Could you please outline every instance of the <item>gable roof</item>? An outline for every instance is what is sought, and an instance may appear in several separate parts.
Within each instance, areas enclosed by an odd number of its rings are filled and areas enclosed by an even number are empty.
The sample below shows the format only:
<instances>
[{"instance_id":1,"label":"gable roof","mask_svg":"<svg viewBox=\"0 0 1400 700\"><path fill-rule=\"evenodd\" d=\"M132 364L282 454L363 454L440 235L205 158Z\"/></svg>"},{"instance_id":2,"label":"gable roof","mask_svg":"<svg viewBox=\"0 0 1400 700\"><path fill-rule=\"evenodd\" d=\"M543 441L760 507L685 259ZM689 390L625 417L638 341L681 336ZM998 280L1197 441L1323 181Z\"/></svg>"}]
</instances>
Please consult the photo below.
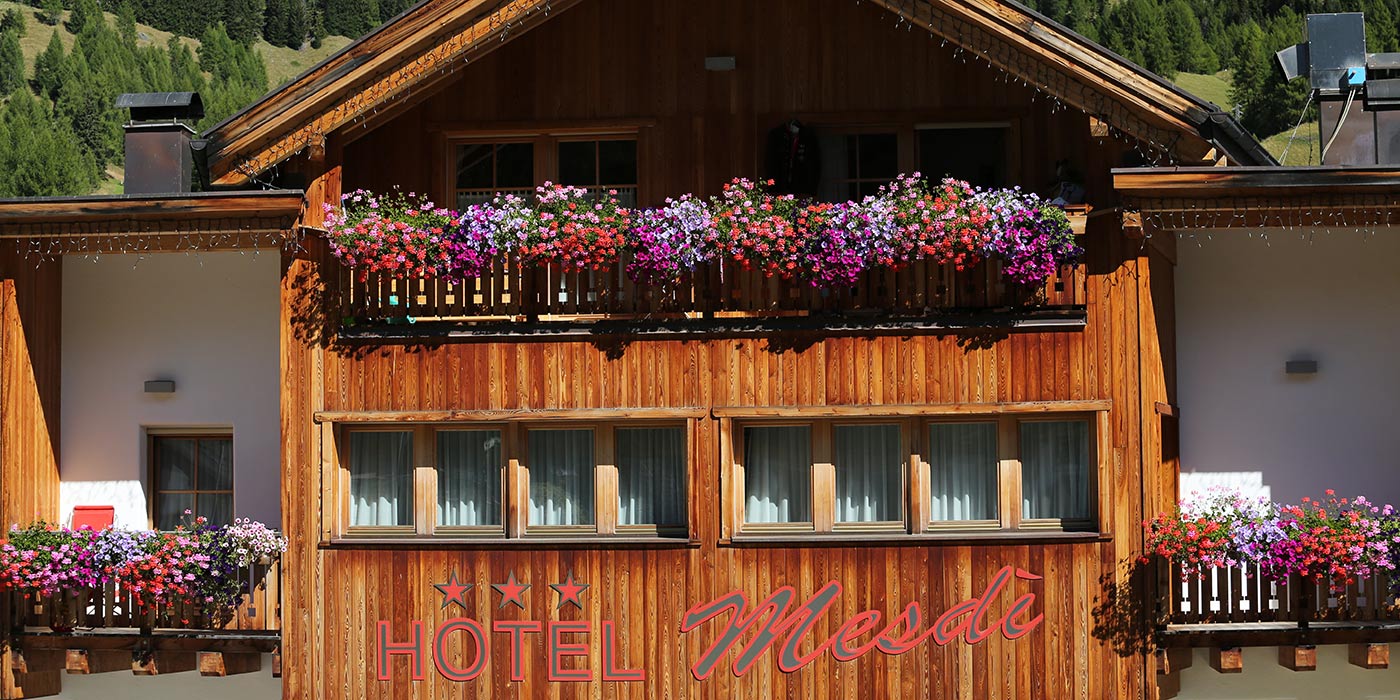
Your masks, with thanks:
<instances>
[{"instance_id":1,"label":"gable roof","mask_svg":"<svg viewBox=\"0 0 1400 700\"><path fill-rule=\"evenodd\" d=\"M205 152L212 181L221 185L239 185L304 149L321 145L326 137L406 95L426 93L464 62L485 54L574 5L580 0L426 0L209 130ZM1227 160L1242 165L1275 165L1274 159L1226 113L1030 9L1010 0L871 0L876 4L958 45L1018 79L1185 163Z\"/></svg>"}]
</instances>

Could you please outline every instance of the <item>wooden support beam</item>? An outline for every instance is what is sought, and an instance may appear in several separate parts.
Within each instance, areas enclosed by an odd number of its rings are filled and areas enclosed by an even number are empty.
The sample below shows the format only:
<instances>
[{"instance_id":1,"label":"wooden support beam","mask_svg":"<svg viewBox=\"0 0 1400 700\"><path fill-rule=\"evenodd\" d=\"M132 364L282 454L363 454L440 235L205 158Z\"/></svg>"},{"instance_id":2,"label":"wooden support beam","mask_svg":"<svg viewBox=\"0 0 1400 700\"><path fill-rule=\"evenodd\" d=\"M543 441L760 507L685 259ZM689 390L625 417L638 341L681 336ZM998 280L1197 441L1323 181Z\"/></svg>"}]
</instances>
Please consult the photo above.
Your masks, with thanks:
<instances>
[{"instance_id":1,"label":"wooden support beam","mask_svg":"<svg viewBox=\"0 0 1400 700\"><path fill-rule=\"evenodd\" d=\"M1210 666L1219 673L1239 673L1243 672L1242 653L1240 647L1218 647L1210 650Z\"/></svg>"},{"instance_id":2,"label":"wooden support beam","mask_svg":"<svg viewBox=\"0 0 1400 700\"><path fill-rule=\"evenodd\" d=\"M1121 225L1124 235L1129 238L1139 240L1145 238L1147 233L1145 224L1140 211L1123 211L1121 215Z\"/></svg>"},{"instance_id":3,"label":"wooden support beam","mask_svg":"<svg viewBox=\"0 0 1400 700\"><path fill-rule=\"evenodd\" d=\"M1168 675L1175 674L1191 666L1193 659L1193 649L1188 647L1172 647L1174 648L1160 649L1156 650L1157 668L1158 675Z\"/></svg>"},{"instance_id":4,"label":"wooden support beam","mask_svg":"<svg viewBox=\"0 0 1400 700\"><path fill-rule=\"evenodd\" d=\"M143 654L134 655L131 662L131 670L134 675L147 676L153 676L192 671L196 668L196 652L160 651Z\"/></svg>"},{"instance_id":5,"label":"wooden support beam","mask_svg":"<svg viewBox=\"0 0 1400 700\"><path fill-rule=\"evenodd\" d=\"M66 653L61 650L40 649L24 650L15 649L10 652L12 666L16 673L30 674L64 670L66 666Z\"/></svg>"},{"instance_id":6,"label":"wooden support beam","mask_svg":"<svg viewBox=\"0 0 1400 700\"><path fill-rule=\"evenodd\" d=\"M1315 646L1279 646L1278 651L1279 664L1294 671L1315 671L1317 667L1317 654Z\"/></svg>"},{"instance_id":7,"label":"wooden support beam","mask_svg":"<svg viewBox=\"0 0 1400 700\"><path fill-rule=\"evenodd\" d=\"M112 672L131 669L133 657L131 651L107 650L67 649L66 654L66 673L81 675Z\"/></svg>"},{"instance_id":8,"label":"wooden support beam","mask_svg":"<svg viewBox=\"0 0 1400 700\"><path fill-rule=\"evenodd\" d=\"M279 649L272 653L272 674L274 678L282 678L282 657Z\"/></svg>"},{"instance_id":9,"label":"wooden support beam","mask_svg":"<svg viewBox=\"0 0 1400 700\"><path fill-rule=\"evenodd\" d=\"M1349 660L1351 664L1366 669L1388 669L1390 652L1389 644L1377 643L1349 644Z\"/></svg>"},{"instance_id":10,"label":"wooden support beam","mask_svg":"<svg viewBox=\"0 0 1400 700\"><path fill-rule=\"evenodd\" d=\"M220 677L232 675L260 672L261 668L261 654L253 653L235 653L205 652L199 654L198 666L201 676Z\"/></svg>"},{"instance_id":11,"label":"wooden support beam","mask_svg":"<svg viewBox=\"0 0 1400 700\"><path fill-rule=\"evenodd\" d=\"M1176 697L1179 693L1181 688L1181 673L1172 673L1157 676L1158 696L1158 700L1169 700Z\"/></svg>"}]
</instances>

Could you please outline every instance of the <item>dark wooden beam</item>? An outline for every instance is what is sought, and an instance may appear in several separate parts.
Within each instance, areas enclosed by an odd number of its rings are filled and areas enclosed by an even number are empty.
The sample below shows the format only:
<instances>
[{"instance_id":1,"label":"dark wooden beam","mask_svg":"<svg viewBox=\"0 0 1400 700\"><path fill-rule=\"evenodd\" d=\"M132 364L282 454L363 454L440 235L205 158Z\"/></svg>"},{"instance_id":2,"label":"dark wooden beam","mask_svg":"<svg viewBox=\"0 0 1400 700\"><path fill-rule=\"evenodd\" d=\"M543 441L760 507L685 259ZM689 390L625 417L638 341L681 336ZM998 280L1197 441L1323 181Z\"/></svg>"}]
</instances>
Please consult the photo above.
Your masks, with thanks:
<instances>
[{"instance_id":1,"label":"dark wooden beam","mask_svg":"<svg viewBox=\"0 0 1400 700\"><path fill-rule=\"evenodd\" d=\"M1364 644L1349 644L1349 662L1353 665L1367 669L1386 669L1389 665L1390 648L1388 644L1372 643Z\"/></svg>"},{"instance_id":2,"label":"dark wooden beam","mask_svg":"<svg viewBox=\"0 0 1400 700\"><path fill-rule=\"evenodd\" d=\"M134 675L151 676L193 671L196 667L196 652L168 651L160 651L151 653L134 656L131 662L131 670Z\"/></svg>"},{"instance_id":3,"label":"dark wooden beam","mask_svg":"<svg viewBox=\"0 0 1400 700\"><path fill-rule=\"evenodd\" d=\"M1279 664L1294 671L1315 671L1317 667L1317 655L1315 646L1279 646L1278 651Z\"/></svg>"},{"instance_id":4,"label":"dark wooden beam","mask_svg":"<svg viewBox=\"0 0 1400 700\"><path fill-rule=\"evenodd\" d=\"M81 675L112 672L122 670L129 670L132 666L132 655L129 651L111 650L68 649L66 653L66 673Z\"/></svg>"},{"instance_id":5,"label":"dark wooden beam","mask_svg":"<svg viewBox=\"0 0 1400 700\"><path fill-rule=\"evenodd\" d=\"M198 668L201 676L220 677L232 675L260 672L261 668L261 654L238 653L205 652L199 654Z\"/></svg>"},{"instance_id":6,"label":"dark wooden beam","mask_svg":"<svg viewBox=\"0 0 1400 700\"><path fill-rule=\"evenodd\" d=\"M1243 672L1242 651L1239 647L1222 648L1218 647L1210 650L1210 666L1219 673L1239 673Z\"/></svg>"},{"instance_id":7,"label":"dark wooden beam","mask_svg":"<svg viewBox=\"0 0 1400 700\"><path fill-rule=\"evenodd\" d=\"M1193 659L1193 650L1189 648L1171 648L1156 650L1157 670L1159 675L1169 675L1177 673L1191 666Z\"/></svg>"},{"instance_id":8,"label":"dark wooden beam","mask_svg":"<svg viewBox=\"0 0 1400 700\"><path fill-rule=\"evenodd\" d=\"M1169 700L1176 697L1180 693L1181 685L1181 673L1171 673L1173 674L1159 675L1157 678L1158 696L1159 700Z\"/></svg>"},{"instance_id":9,"label":"dark wooden beam","mask_svg":"<svg viewBox=\"0 0 1400 700\"><path fill-rule=\"evenodd\" d=\"M39 649L25 650L15 649L10 652L12 665L16 672L28 674L52 671L60 671L66 669L66 653L62 650L53 650Z\"/></svg>"}]
</instances>

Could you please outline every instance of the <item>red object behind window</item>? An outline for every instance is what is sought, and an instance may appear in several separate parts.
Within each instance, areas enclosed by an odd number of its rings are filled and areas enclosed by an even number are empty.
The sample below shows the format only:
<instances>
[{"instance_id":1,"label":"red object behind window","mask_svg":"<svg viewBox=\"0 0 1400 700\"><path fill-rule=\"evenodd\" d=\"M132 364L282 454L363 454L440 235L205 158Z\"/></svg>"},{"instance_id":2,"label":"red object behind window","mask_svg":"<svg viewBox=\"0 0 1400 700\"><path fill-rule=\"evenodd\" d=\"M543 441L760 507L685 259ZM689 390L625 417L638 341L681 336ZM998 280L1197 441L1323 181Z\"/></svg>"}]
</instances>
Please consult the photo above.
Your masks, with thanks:
<instances>
[{"instance_id":1,"label":"red object behind window","mask_svg":"<svg viewBox=\"0 0 1400 700\"><path fill-rule=\"evenodd\" d=\"M71 526L74 530L86 526L90 527L95 530L100 530L113 526L115 511L114 506L75 506L73 510Z\"/></svg>"}]
</instances>

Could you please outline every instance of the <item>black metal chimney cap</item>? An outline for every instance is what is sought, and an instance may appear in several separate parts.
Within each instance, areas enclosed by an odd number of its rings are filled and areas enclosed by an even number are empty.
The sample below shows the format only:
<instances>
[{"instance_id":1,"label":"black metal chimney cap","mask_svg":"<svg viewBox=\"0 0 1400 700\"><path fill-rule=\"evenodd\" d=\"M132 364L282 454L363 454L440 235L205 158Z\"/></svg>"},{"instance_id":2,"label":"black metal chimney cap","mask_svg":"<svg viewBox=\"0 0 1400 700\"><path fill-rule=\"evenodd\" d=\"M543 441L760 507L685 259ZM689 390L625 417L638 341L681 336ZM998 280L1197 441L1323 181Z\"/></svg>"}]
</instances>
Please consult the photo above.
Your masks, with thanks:
<instances>
[{"instance_id":1,"label":"black metal chimney cap","mask_svg":"<svg viewBox=\"0 0 1400 700\"><path fill-rule=\"evenodd\" d=\"M118 97L115 106L120 109L130 109L131 121L151 121L184 119L197 120L203 118L204 110L201 97L198 92L163 92L161 93L133 93L123 94Z\"/></svg>"}]
</instances>

